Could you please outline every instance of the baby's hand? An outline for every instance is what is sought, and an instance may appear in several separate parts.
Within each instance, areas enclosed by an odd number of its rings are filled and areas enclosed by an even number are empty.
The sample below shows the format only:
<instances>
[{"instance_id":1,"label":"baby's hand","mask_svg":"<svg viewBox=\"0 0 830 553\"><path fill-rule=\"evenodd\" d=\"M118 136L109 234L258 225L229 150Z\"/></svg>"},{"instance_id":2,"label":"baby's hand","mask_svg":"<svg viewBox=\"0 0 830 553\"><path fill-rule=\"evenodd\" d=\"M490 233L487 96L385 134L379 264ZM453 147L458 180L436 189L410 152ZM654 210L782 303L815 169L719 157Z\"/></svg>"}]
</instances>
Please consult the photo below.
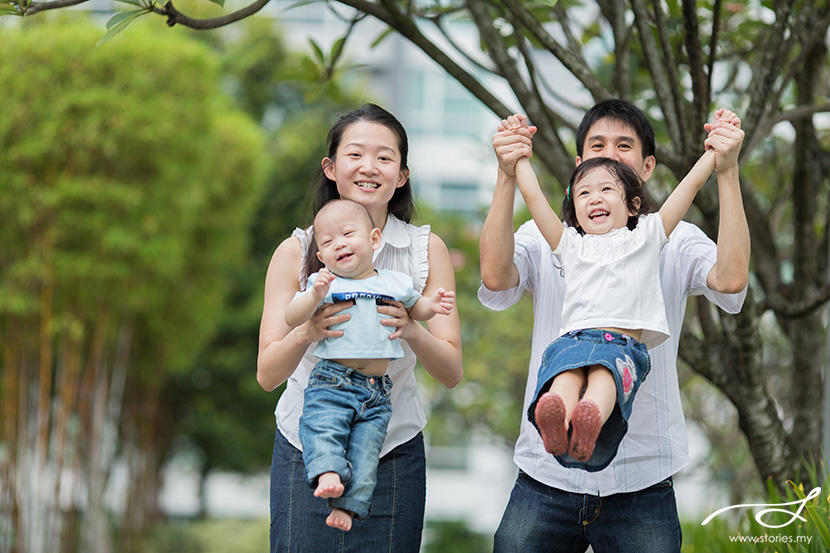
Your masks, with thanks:
<instances>
[{"instance_id":1,"label":"baby's hand","mask_svg":"<svg viewBox=\"0 0 830 553\"><path fill-rule=\"evenodd\" d=\"M319 271L312 288L312 293L316 300L321 301L326 297L331 283L336 276L324 267Z\"/></svg>"},{"instance_id":2,"label":"baby's hand","mask_svg":"<svg viewBox=\"0 0 830 553\"><path fill-rule=\"evenodd\" d=\"M430 300L430 309L437 314L450 315L455 304L455 292L451 291L446 291L445 289L441 288L434 293Z\"/></svg>"}]
</instances>

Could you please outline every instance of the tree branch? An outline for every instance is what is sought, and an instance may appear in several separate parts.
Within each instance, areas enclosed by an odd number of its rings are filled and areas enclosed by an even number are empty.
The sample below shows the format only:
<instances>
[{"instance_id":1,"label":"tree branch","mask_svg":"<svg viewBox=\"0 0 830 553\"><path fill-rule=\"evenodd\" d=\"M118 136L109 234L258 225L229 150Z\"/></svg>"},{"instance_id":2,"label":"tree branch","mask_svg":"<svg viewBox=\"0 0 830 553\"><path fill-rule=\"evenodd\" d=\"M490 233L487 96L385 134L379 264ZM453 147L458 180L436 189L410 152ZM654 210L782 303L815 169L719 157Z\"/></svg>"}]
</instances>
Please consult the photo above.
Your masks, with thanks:
<instances>
[{"instance_id":1,"label":"tree branch","mask_svg":"<svg viewBox=\"0 0 830 553\"><path fill-rule=\"evenodd\" d=\"M709 326L704 342L687 328L683 328L678 355L695 370L723 391L738 410L740 428L746 434L752 454L762 478L772 477L777 485L791 477L798 460L789 444L787 432L778 413L776 402L767 389L760 355L761 349L761 338L756 324L758 312L750 293L740 313L727 317L728 325L735 327L730 332L722 333ZM709 309L708 302L698 306L698 312ZM733 341L727 336L735 336Z\"/></svg>"},{"instance_id":2,"label":"tree branch","mask_svg":"<svg viewBox=\"0 0 830 553\"><path fill-rule=\"evenodd\" d=\"M82 4L90 0L57 0L49 2L22 2L18 3L18 7L21 11L21 15L26 16L33 15L39 12L69 7Z\"/></svg>"},{"instance_id":3,"label":"tree branch","mask_svg":"<svg viewBox=\"0 0 830 553\"><path fill-rule=\"evenodd\" d=\"M804 317L811 314L822 307L830 298L830 282L826 282L820 287L814 289L800 301L795 303L791 301L781 293L774 292L766 296L759 306L762 311L773 310L777 316L788 319L796 319Z\"/></svg>"},{"instance_id":4,"label":"tree branch","mask_svg":"<svg viewBox=\"0 0 830 553\"><path fill-rule=\"evenodd\" d=\"M674 103L672 91L663 69L663 63L660 57L651 29L651 20L643 0L631 0L635 16L635 22L638 29L647 67L653 79L656 95L662 109L670 138L676 149L680 149L683 142L681 124L677 116L678 111Z\"/></svg>"},{"instance_id":5,"label":"tree branch","mask_svg":"<svg viewBox=\"0 0 830 553\"><path fill-rule=\"evenodd\" d=\"M201 19L195 19L183 14L176 9L171 0L169 0L162 8L154 7L153 12L167 17L167 24L172 27L177 24L197 30L205 30L223 27L248 17L260 11L270 0L259 0L237 11L217 18Z\"/></svg>"},{"instance_id":6,"label":"tree branch","mask_svg":"<svg viewBox=\"0 0 830 553\"><path fill-rule=\"evenodd\" d=\"M813 10L805 9L799 16L800 25L790 32L790 37L782 49L788 52L797 44L801 45L801 52L789 66L787 73L781 76L779 88L766 100L771 105L777 105L781 95L786 89L786 85L794 79L796 72L801 70L805 57L817 43L822 42L830 24L830 10L821 13L820 17ZM792 116L777 114L762 114L760 120L754 121L755 127L753 133L747 132L748 151L752 151L756 146L768 136L773 126L779 122L786 120L793 122L804 116L810 116L815 113L830 111L830 105L821 106L806 105L800 106L789 112ZM800 31L811 26L812 28L805 34ZM749 110L746 118L750 117Z\"/></svg>"},{"instance_id":7,"label":"tree branch","mask_svg":"<svg viewBox=\"0 0 830 553\"><path fill-rule=\"evenodd\" d=\"M520 0L503 0L505 5L518 19L527 30L571 72L591 93L594 98L598 100L611 98L612 94L604 88L583 59L563 47L549 34L535 17L531 14ZM471 2L472 6L478 2Z\"/></svg>"},{"instance_id":8,"label":"tree branch","mask_svg":"<svg viewBox=\"0 0 830 553\"><path fill-rule=\"evenodd\" d=\"M707 67L707 90L709 90L711 95L712 83L712 79L714 71L714 65L717 58L716 54L717 50L718 39L720 35L720 26L721 18L722 0L715 0L713 7L713 15L712 30L709 43L709 57Z\"/></svg>"},{"instance_id":9,"label":"tree branch","mask_svg":"<svg viewBox=\"0 0 830 553\"><path fill-rule=\"evenodd\" d=\"M492 24L492 19L486 9L486 4L479 2L469 2L468 8L479 30L481 38L487 46L490 55L494 60L499 71L504 77L532 121L548 121L547 113L539 96L530 90L516 67L516 61L508 54L506 46L501 36ZM571 165L562 161L568 158L566 149L560 140L553 125L539 125L536 136L540 138L543 147L535 149L535 152L557 179L560 183L567 182L571 171Z\"/></svg>"},{"instance_id":10,"label":"tree branch","mask_svg":"<svg viewBox=\"0 0 830 553\"><path fill-rule=\"evenodd\" d=\"M683 134L684 138L691 136L693 144L697 144L702 140L704 131L703 126L707 119L710 101L709 78L705 71L696 10L697 1L691 0L683 0L682 4L685 33L685 44L692 82L693 106L688 120L691 127L690 132ZM670 74L674 74L673 68L670 64ZM691 148L692 152L697 152L697 148ZM677 102L682 102L682 98L677 98ZM675 85L679 88L679 82Z\"/></svg>"},{"instance_id":11,"label":"tree branch","mask_svg":"<svg viewBox=\"0 0 830 553\"><path fill-rule=\"evenodd\" d=\"M629 36L630 30L625 20L625 4L621 2L603 0L599 0L598 4L603 14L610 23L614 39L614 48L615 62L612 80L616 91L620 98L627 99L631 98L632 91L630 59ZM561 3L557 2L557 7L564 11L561 7Z\"/></svg>"},{"instance_id":12,"label":"tree branch","mask_svg":"<svg viewBox=\"0 0 830 553\"><path fill-rule=\"evenodd\" d=\"M574 34L571 28L570 20L567 14L567 10L563 7L563 3L556 2L553 8L553 10L558 19L561 28L571 51L575 52L579 52L581 48L581 43Z\"/></svg>"},{"instance_id":13,"label":"tree branch","mask_svg":"<svg viewBox=\"0 0 830 553\"><path fill-rule=\"evenodd\" d=\"M677 68L678 63L671 46L671 41L668 35L666 21L659 0L653 0L652 4L654 13L654 20L657 30L664 62L662 66L666 69L669 86L677 120L685 127L689 124L689 117L685 112L681 86ZM689 132L680 134L681 142L678 146L683 158L693 162L688 154L690 142ZM686 19L685 6L687 0L683 2L684 8L684 23ZM692 67L691 73L694 83L694 68ZM689 29L687 24L685 33L689 34ZM690 58L694 55L689 53Z\"/></svg>"},{"instance_id":14,"label":"tree branch","mask_svg":"<svg viewBox=\"0 0 830 553\"><path fill-rule=\"evenodd\" d=\"M788 22L792 9L793 0L775 2L776 18L767 35L767 42L762 52L760 63L755 68L757 74L750 91L750 101L742 127L745 132L747 142L752 144L758 129L769 108L769 101L777 76L777 68L781 67L780 62L789 51L785 52L785 38L788 28Z\"/></svg>"},{"instance_id":15,"label":"tree branch","mask_svg":"<svg viewBox=\"0 0 830 553\"><path fill-rule=\"evenodd\" d=\"M397 12L395 3L388 0L382 0L383 5L363 0L339 0L340 3L349 6L369 15L387 24L420 49L489 109L501 117L506 117L512 113L509 109L474 77L454 61L423 35L407 15Z\"/></svg>"},{"instance_id":16,"label":"tree branch","mask_svg":"<svg viewBox=\"0 0 830 553\"><path fill-rule=\"evenodd\" d=\"M492 74L495 74L494 68L486 66L477 60L458 45L444 27L442 23L443 16L433 16L424 18L432 23L442 36L453 48L458 53L473 66Z\"/></svg>"}]
</instances>

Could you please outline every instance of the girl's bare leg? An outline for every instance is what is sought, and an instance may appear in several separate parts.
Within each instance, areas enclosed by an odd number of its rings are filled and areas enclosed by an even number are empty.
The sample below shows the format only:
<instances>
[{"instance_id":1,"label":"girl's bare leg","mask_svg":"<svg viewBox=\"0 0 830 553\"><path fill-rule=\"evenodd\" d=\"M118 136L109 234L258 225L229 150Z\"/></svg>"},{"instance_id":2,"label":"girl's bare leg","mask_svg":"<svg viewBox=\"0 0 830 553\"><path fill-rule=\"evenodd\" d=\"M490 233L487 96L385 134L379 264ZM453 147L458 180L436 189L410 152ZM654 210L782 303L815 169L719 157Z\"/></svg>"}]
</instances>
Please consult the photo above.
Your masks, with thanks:
<instances>
[{"instance_id":1,"label":"girl's bare leg","mask_svg":"<svg viewBox=\"0 0 830 553\"><path fill-rule=\"evenodd\" d=\"M611 371L605 367L598 364L588 368L587 379L587 386L582 399L588 399L594 401L599 408L602 415L602 425L607 421L614 409L616 403L617 393L615 380Z\"/></svg>"},{"instance_id":2,"label":"girl's bare leg","mask_svg":"<svg viewBox=\"0 0 830 553\"><path fill-rule=\"evenodd\" d=\"M534 412L535 420L544 444L546 451L554 455L564 455L568 450L569 445L568 436L568 429L573 411L579 400L579 395L586 382L586 376L585 369L581 368L563 372L555 377L549 390L539 398Z\"/></svg>"},{"instance_id":3,"label":"girl's bare leg","mask_svg":"<svg viewBox=\"0 0 830 553\"><path fill-rule=\"evenodd\" d=\"M613 411L616 400L616 387L613 375L606 367L596 365L588 368L587 378L588 382L584 395L575 408L571 419L573 427L569 453L575 460L584 462L590 459L602 426L608 419Z\"/></svg>"},{"instance_id":4,"label":"girl's bare leg","mask_svg":"<svg viewBox=\"0 0 830 553\"><path fill-rule=\"evenodd\" d=\"M321 474L318 478L318 485L314 493L314 497L331 498L341 497L345 488L339 475L335 472L328 472Z\"/></svg>"},{"instance_id":5,"label":"girl's bare leg","mask_svg":"<svg viewBox=\"0 0 830 553\"><path fill-rule=\"evenodd\" d=\"M327 518L326 523L329 527L338 528L344 531L349 531L352 526L352 518L349 512L334 507Z\"/></svg>"}]
</instances>

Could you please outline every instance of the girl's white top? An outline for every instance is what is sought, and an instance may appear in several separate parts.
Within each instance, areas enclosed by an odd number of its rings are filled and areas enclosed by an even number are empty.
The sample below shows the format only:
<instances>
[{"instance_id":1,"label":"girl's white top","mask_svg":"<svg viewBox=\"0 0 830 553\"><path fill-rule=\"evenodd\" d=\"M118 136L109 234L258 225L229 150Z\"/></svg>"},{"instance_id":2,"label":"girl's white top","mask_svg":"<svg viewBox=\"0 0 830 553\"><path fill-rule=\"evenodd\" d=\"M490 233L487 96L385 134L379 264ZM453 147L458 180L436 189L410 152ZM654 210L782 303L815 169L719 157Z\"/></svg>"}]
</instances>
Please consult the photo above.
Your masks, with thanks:
<instances>
[{"instance_id":1,"label":"girl's white top","mask_svg":"<svg viewBox=\"0 0 830 553\"><path fill-rule=\"evenodd\" d=\"M414 372L416 357L407 343L401 339L404 357L390 361L387 373L393 383L391 393L392 413L384 443L381 452L381 456L415 437L425 427L426 419L421 403ZM428 253L430 225L418 226L405 223L390 214L382 233L381 245L374 253L373 261L375 268L398 271L411 276L416 291L423 292L429 272ZM302 446L299 437L299 420L302 413L304 393L310 373L318 359L312 355L317 343L310 344L299 365L290 377L276 407L275 413L278 429L292 445L301 450ZM300 240L304 252L303 263L309 240L313 239L312 228L295 230L292 235ZM302 290L307 283L299 273L297 278Z\"/></svg>"},{"instance_id":2,"label":"girl's white top","mask_svg":"<svg viewBox=\"0 0 830 553\"><path fill-rule=\"evenodd\" d=\"M619 228L602 235L592 234L580 235L574 227L566 227L554 254L562 266L565 288L565 293L562 310L562 334L575 330L608 327L643 330L640 341L650 350L670 337L660 282L659 261L661 251L668 241L660 214L653 213L640 218L635 229Z\"/></svg>"}]
</instances>

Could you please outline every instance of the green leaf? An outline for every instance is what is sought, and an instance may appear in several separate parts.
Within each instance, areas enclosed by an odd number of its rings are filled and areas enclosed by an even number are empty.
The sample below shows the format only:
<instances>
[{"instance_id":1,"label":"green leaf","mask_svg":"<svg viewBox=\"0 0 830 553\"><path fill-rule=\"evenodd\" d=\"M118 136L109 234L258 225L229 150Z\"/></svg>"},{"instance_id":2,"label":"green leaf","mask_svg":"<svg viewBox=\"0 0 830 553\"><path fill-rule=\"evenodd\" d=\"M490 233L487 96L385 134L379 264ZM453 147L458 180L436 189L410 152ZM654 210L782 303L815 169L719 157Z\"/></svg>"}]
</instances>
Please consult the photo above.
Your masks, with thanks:
<instances>
[{"instance_id":1,"label":"green leaf","mask_svg":"<svg viewBox=\"0 0 830 553\"><path fill-rule=\"evenodd\" d=\"M345 36L337 39L333 44L330 53L330 59L333 64L339 57L346 40Z\"/></svg>"},{"instance_id":2,"label":"green leaf","mask_svg":"<svg viewBox=\"0 0 830 553\"><path fill-rule=\"evenodd\" d=\"M0 15L19 15L18 9L16 5L10 2L4 2L0 4Z\"/></svg>"},{"instance_id":3,"label":"green leaf","mask_svg":"<svg viewBox=\"0 0 830 553\"><path fill-rule=\"evenodd\" d=\"M127 27L135 18L150 12L146 9L142 8L143 9L134 10L117 14L110 19L107 23L108 32L98 41L96 46L100 46L108 42Z\"/></svg>"},{"instance_id":4,"label":"green leaf","mask_svg":"<svg viewBox=\"0 0 830 553\"><path fill-rule=\"evenodd\" d=\"M116 26L122 24L122 22L135 17L136 17L136 13L146 11L143 9L139 10L133 10L119 13L114 16L108 20L105 27L109 30L113 29Z\"/></svg>"},{"instance_id":5,"label":"green leaf","mask_svg":"<svg viewBox=\"0 0 830 553\"><path fill-rule=\"evenodd\" d=\"M313 4L319 3L323 0L300 0L285 8L285 11L295 8Z\"/></svg>"},{"instance_id":6,"label":"green leaf","mask_svg":"<svg viewBox=\"0 0 830 553\"><path fill-rule=\"evenodd\" d=\"M805 510L808 518L815 526L822 540L825 545L830 545L830 530L825 522L827 515L827 509L813 504L805 504ZM806 500L806 495L800 487L796 486L791 481L791 484L796 495L801 500Z\"/></svg>"},{"instance_id":7,"label":"green leaf","mask_svg":"<svg viewBox=\"0 0 830 553\"><path fill-rule=\"evenodd\" d=\"M221 7L224 7L224 0L208 0L215 4Z\"/></svg>"},{"instance_id":8,"label":"green leaf","mask_svg":"<svg viewBox=\"0 0 830 553\"><path fill-rule=\"evenodd\" d=\"M325 56L321 48L314 39L309 38L309 42L313 50L315 58L322 64L325 64Z\"/></svg>"},{"instance_id":9,"label":"green leaf","mask_svg":"<svg viewBox=\"0 0 830 553\"><path fill-rule=\"evenodd\" d=\"M115 1L133 5L138 7L145 8L146 6L141 4L140 0L115 0Z\"/></svg>"},{"instance_id":10,"label":"green leaf","mask_svg":"<svg viewBox=\"0 0 830 553\"><path fill-rule=\"evenodd\" d=\"M389 27L376 38L371 44L371 48L374 48L380 44L384 40L389 36L397 32L393 28Z\"/></svg>"},{"instance_id":11,"label":"green leaf","mask_svg":"<svg viewBox=\"0 0 830 553\"><path fill-rule=\"evenodd\" d=\"M558 1L559 0L536 0L540 3L549 7L551 7L555 6Z\"/></svg>"}]
</instances>

